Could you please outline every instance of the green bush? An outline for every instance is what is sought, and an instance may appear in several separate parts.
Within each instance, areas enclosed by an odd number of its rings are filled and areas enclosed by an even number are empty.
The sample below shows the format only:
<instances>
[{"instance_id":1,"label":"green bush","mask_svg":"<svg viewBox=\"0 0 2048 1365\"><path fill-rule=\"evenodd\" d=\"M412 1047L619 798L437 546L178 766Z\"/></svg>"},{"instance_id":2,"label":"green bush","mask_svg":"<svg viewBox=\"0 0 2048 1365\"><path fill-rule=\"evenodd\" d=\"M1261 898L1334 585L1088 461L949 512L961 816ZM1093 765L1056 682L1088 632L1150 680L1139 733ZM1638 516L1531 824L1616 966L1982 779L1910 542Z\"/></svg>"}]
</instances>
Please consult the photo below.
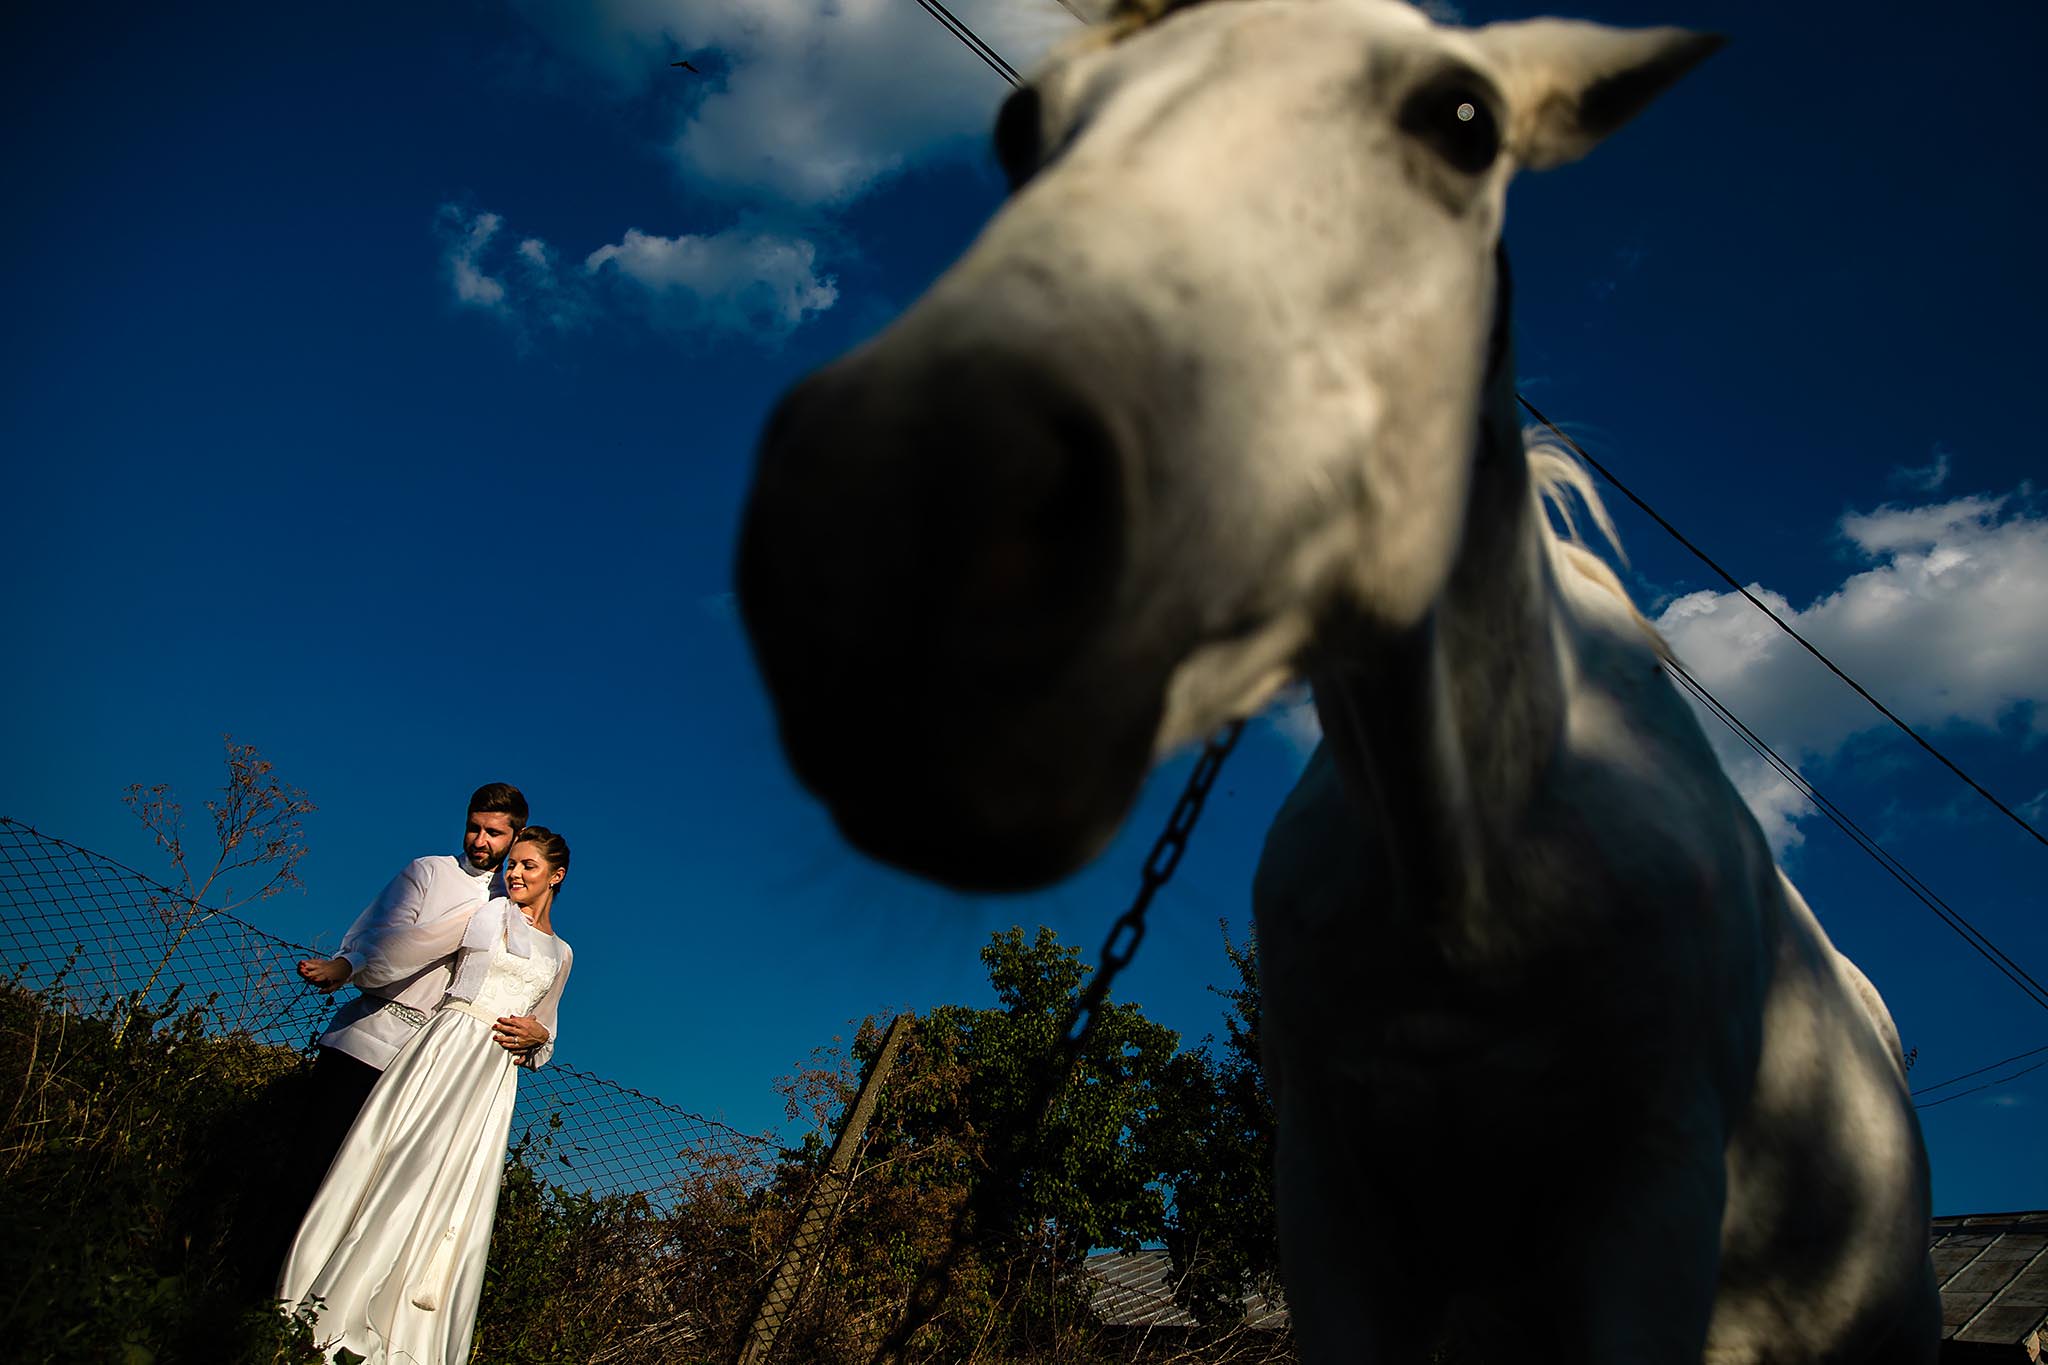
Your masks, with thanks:
<instances>
[{"instance_id":1,"label":"green bush","mask_svg":"<svg viewBox=\"0 0 2048 1365\"><path fill-rule=\"evenodd\" d=\"M601 1197L563 1190L547 1182L536 1170L552 1146L552 1128L559 1128L560 1115L553 1115L545 1137L523 1136L511 1152L500 1193L479 1316L476 1357L500 1365L592 1360L625 1325L621 1309L630 1309L644 1259L637 1254L651 1225L646 1198L638 1194Z\"/></svg>"},{"instance_id":2,"label":"green bush","mask_svg":"<svg viewBox=\"0 0 2048 1365\"><path fill-rule=\"evenodd\" d=\"M0 1184L0 1334L7 1361L299 1365L319 1363L310 1309L284 1315L270 1296L305 1186L294 1152L308 1071L301 1054L218 1029L209 1004L144 1009L133 998L87 1014L65 998L60 983L39 993L0 983ZM553 1158L555 1116L508 1155L473 1356L480 1365L537 1365L541 1362L729 1360L736 1348L761 1258L756 1197L743 1177L702 1161L667 1213L656 1215L644 1194L594 1196L562 1190L541 1174Z\"/></svg>"},{"instance_id":3,"label":"green bush","mask_svg":"<svg viewBox=\"0 0 2048 1365\"><path fill-rule=\"evenodd\" d=\"M35 993L0 985L0 1080L12 1102L0 1135L0 1283L5 1285L0 1328L10 1359L32 1362L94 1360L134 1365L191 1359L281 1362L317 1360L305 1324L265 1311L260 1287L276 1267L250 1265L250 1239L239 1235L287 1160L293 1093L303 1068L297 1054L235 1035L209 1036L207 1004L178 1007L175 997L152 1012L131 999L111 1013L129 1026L80 1013L53 989Z\"/></svg>"}]
</instances>

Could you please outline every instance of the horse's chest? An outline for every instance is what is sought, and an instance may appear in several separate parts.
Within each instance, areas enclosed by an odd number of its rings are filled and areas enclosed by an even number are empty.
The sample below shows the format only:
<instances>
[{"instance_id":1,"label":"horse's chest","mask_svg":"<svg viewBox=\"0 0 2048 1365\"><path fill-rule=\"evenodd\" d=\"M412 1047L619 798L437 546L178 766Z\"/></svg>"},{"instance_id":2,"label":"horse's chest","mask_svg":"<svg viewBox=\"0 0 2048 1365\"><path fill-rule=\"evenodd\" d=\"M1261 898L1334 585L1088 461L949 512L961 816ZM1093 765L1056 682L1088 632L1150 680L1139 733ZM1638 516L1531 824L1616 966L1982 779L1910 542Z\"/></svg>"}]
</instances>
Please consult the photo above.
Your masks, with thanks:
<instances>
[{"instance_id":1,"label":"horse's chest","mask_svg":"<svg viewBox=\"0 0 2048 1365\"><path fill-rule=\"evenodd\" d=\"M1402 905L1383 850L1357 825L1332 772L1311 767L1270 833L1254 889L1269 1058L1277 1082L1308 1086L1347 1109L1346 1118L1426 1145L1475 1127L1484 1131L1501 1112L1581 1118L1623 1105L1655 1106L1671 1099L1646 1092L1671 1078L1675 1053L1711 1046L1699 1027L1728 983L1715 981L1715 880L1682 850L1620 862L1574 857L1572 817L1535 827L1511 866L1489 878L1486 902L1457 908Z\"/></svg>"},{"instance_id":2,"label":"horse's chest","mask_svg":"<svg viewBox=\"0 0 2048 1365\"><path fill-rule=\"evenodd\" d=\"M1270 1062L1333 1098L1342 1092L1370 1110L1349 1116L1384 1131L1398 1117L1397 1127L1456 1127L1477 1118L1487 1107L1557 1071L1562 1046L1524 986L1486 960L1459 960L1428 927L1388 913L1384 883L1356 842L1332 837L1317 857L1302 862L1270 845L1258 878L1256 900L1263 1008Z\"/></svg>"}]
</instances>

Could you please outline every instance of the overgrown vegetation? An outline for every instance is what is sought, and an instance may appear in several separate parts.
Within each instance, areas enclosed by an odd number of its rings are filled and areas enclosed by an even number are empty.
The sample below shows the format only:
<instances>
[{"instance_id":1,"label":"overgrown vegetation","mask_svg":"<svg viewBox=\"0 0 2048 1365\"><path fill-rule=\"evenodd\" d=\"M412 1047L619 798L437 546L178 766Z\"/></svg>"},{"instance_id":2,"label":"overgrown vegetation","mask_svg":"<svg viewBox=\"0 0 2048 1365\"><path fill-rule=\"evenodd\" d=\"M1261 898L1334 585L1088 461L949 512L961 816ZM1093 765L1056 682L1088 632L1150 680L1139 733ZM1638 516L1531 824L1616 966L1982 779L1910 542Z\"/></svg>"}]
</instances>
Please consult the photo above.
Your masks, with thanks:
<instances>
[{"instance_id":1,"label":"overgrown vegetation","mask_svg":"<svg viewBox=\"0 0 2048 1365\"><path fill-rule=\"evenodd\" d=\"M0 1335L14 1361L116 1361L126 1365L190 1359L290 1362L318 1360L305 1324L265 1312L263 1282L276 1268L252 1263L260 1200L290 1159L288 1121L300 1068L295 1054L235 1036L212 1036L205 1005L150 1010L135 1002L112 1017L92 1017L65 1004L56 988L32 994L11 983L0 988L0 1071L7 1107L0 1135Z\"/></svg>"},{"instance_id":2,"label":"overgrown vegetation","mask_svg":"<svg viewBox=\"0 0 2048 1365\"><path fill-rule=\"evenodd\" d=\"M1079 1268L1088 1247L1205 1239L1216 1210L1175 1207L1162 1177L1198 1169L1226 1105L1205 1097L1174 1037L1125 1004L1110 1009L1067 1097L1042 1130L1020 1120L1061 1009L1083 975L1076 955L1043 932L1030 943L1014 930L984 952L1003 1005L990 1010L944 1007L918 1022L891 1077L834 1229L774 1355L783 1361L864 1362L874 1358L927 1274L944 1273L939 1309L905 1345L905 1359L1056 1362L1264 1358L1285 1350L1283 1339L1232 1329L1233 1312L1207 1309L1211 1332L1140 1338L1107 1331L1088 1314ZM293 1149L306 1067L301 1054L224 1031L206 1003L148 1009L133 999L90 1013L65 998L61 982L40 992L0 987L0 1086L8 1101L0 1137L0 1285L6 1285L0 1334L19 1361L240 1361L279 1365L320 1360L307 1319L282 1317L267 1300L284 1238L275 1192L293 1187ZM768 1178L696 1153L678 1154L687 1182L677 1190L594 1197L552 1183L554 1132L544 1121L510 1153L480 1316L475 1360L491 1364L732 1360L824 1161L820 1138L786 1154ZM834 1119L880 1036L866 1026L847 1057L799 1075L788 1088L821 1119ZM1181 1260L1183 1301L1234 1304L1233 1283L1217 1258Z\"/></svg>"},{"instance_id":3,"label":"overgrown vegetation","mask_svg":"<svg viewBox=\"0 0 2048 1365\"><path fill-rule=\"evenodd\" d=\"M1246 1290L1260 1288L1273 1260L1266 1167L1267 1111L1235 1090L1256 1046L1256 994L1227 992L1235 1011L1225 1051L1180 1050L1178 1037L1126 1002L1107 1005L1057 1104L1041 1119L1036 1111L1062 1025L1088 974L1079 954L1042 927L1031 940L1015 928L994 938L981 953L999 1002L995 1008L940 1007L919 1019L889 1078L812 1302L819 1317L799 1358L836 1362L869 1361L913 1303L924 1320L903 1347L917 1359L1052 1360L1125 1359L1131 1344L1103 1331L1090 1314L1082 1268L1089 1251L1165 1243L1173 1256L1176 1298L1220 1338L1240 1326ZM851 1101L855 1074L871 1062L882 1041L880 1020L864 1024L845 1063L801 1075L792 1094L821 1118ZM1282 1342L1260 1333L1237 1343L1278 1350ZM809 1168L823 1153L803 1154Z\"/></svg>"},{"instance_id":4,"label":"overgrown vegetation","mask_svg":"<svg viewBox=\"0 0 2048 1365\"><path fill-rule=\"evenodd\" d=\"M1059 1363L1291 1359L1285 1335L1244 1327L1244 1291L1267 1284L1273 1257L1265 1174L1239 1165L1263 1159L1269 1132L1262 1099L1239 1090L1257 1039L1249 947L1228 946L1242 974L1224 1053L1178 1050L1178 1038L1126 1003L1108 1007L1060 1102L1041 1125L1031 1117L1056 1036L1088 969L1046 929L1029 940L1017 929L996 936L982 954L999 1001L995 1008L941 1007L918 1019L899 1050L842 1199L825 1243L805 1259L805 1289L776 1343L775 1360L861 1365L897 1350L903 1360ZM882 1046L883 1021L868 1019L844 1054L831 1049L784 1084L793 1117L810 1117L815 1131L763 1180L713 1163L686 1161L691 1180L660 1213L642 1195L597 1199L564 1193L545 1182L551 1135L532 1136L515 1152L500 1205L477 1360L732 1361L825 1166L828 1140ZM1164 1242L1174 1250L1177 1297L1204 1321L1195 1332L1117 1331L1092 1316L1081 1268L1089 1250ZM931 1289L934 1305L901 1334L906 1312ZM1251 1196L1228 1208L1227 1189L1248 1179ZM1173 1198L1177 1182L1203 1189L1198 1202Z\"/></svg>"},{"instance_id":5,"label":"overgrown vegetation","mask_svg":"<svg viewBox=\"0 0 2048 1365\"><path fill-rule=\"evenodd\" d=\"M845 1052L829 1051L785 1083L793 1118L809 1115L815 1132L765 1171L719 1151L677 1152L675 1187L599 1197L557 1184L559 1113L529 1128L508 1157L477 1328L477 1365L734 1361L814 1193L831 1201L830 1233L802 1258L803 1286L772 1359L850 1365L878 1359L1060 1365L1157 1360L1247 1361L1288 1358L1286 1337L1242 1326L1245 1291L1271 1287L1270 1117L1256 1071L1258 1012L1252 949L1224 941L1237 973L1224 1047L1188 1050L1132 1003L1107 1004L1056 1105L1037 1113L1059 1034L1089 970L1048 931L1009 930L983 949L996 1008L940 1007L913 1022L846 1184L821 1185L830 1138L882 1043L881 1021L866 1020ZM178 885L151 899L166 944L141 987L119 998L79 1001L60 975L38 991L0 982L0 1334L10 1361L313 1363L321 1360L310 1309L287 1314L269 1296L304 1197L301 1145L307 1056L254 1040L209 1001L155 996L168 966L233 874L256 884L241 904L295 885L309 803L248 746L227 741L227 785L208 803L219 853L188 863L180 806L166 787L131 788L128 801L169 858ZM1092 1316L1082 1267L1089 1250L1165 1244L1173 1259L1176 1298L1204 1324L1194 1333L1117 1332Z\"/></svg>"}]
</instances>

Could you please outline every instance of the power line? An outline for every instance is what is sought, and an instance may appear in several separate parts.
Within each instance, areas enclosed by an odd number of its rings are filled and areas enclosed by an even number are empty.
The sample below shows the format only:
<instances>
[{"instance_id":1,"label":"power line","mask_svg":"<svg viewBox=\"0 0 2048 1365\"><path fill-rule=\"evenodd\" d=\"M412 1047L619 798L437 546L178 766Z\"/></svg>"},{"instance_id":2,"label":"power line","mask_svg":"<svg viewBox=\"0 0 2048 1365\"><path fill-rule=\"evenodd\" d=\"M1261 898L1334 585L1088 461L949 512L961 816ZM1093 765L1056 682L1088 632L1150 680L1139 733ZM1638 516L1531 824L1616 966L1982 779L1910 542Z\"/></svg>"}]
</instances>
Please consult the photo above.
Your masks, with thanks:
<instances>
[{"instance_id":1,"label":"power line","mask_svg":"<svg viewBox=\"0 0 2048 1365\"><path fill-rule=\"evenodd\" d=\"M1669 675L1736 734L1739 738L1906 889L2034 1002L2048 1010L2048 990L1961 914L1952 908L1876 839L1862 830L1840 807L1833 803L1728 709L1674 659L1665 660Z\"/></svg>"},{"instance_id":2,"label":"power line","mask_svg":"<svg viewBox=\"0 0 2048 1365\"><path fill-rule=\"evenodd\" d=\"M1963 1091L1934 1100L1916 1105L1918 1109L1923 1110L1937 1106L1995 1086L2007 1084L2019 1077L2048 1065L2048 1058L2000 1079L1986 1082Z\"/></svg>"},{"instance_id":3,"label":"power line","mask_svg":"<svg viewBox=\"0 0 2048 1365\"><path fill-rule=\"evenodd\" d=\"M1518 392L1517 399L1526 410L1568 446L1579 457L1758 610L1765 614L1781 629L1912 740L2019 827L2048 847L2048 837L1981 785L1827 657L1822 652L1618 479Z\"/></svg>"},{"instance_id":4,"label":"power line","mask_svg":"<svg viewBox=\"0 0 2048 1365\"><path fill-rule=\"evenodd\" d=\"M1668 662L1674 678L1846 834L1976 950L2035 1002L2048 1007L2048 993L2029 975L1943 901L1882 846L1868 836L1722 704L1674 660ZM2047 1044L1910 1091L1915 1096L1928 1094L2047 1051ZM2046 1060L2011 1074L1938 1099L1919 1101L1914 1107L1924 1110L2016 1079L2048 1064Z\"/></svg>"},{"instance_id":5,"label":"power line","mask_svg":"<svg viewBox=\"0 0 2048 1365\"><path fill-rule=\"evenodd\" d=\"M1915 1089L1911 1092L1915 1095L1927 1094L2007 1065L2048 1051L2048 1045L2044 1045L1941 1081Z\"/></svg>"},{"instance_id":6,"label":"power line","mask_svg":"<svg viewBox=\"0 0 2048 1365\"><path fill-rule=\"evenodd\" d=\"M1021 86L1021 79L1016 70L991 47L955 16L938 0L916 0L920 5L985 63L1013 87Z\"/></svg>"}]
</instances>

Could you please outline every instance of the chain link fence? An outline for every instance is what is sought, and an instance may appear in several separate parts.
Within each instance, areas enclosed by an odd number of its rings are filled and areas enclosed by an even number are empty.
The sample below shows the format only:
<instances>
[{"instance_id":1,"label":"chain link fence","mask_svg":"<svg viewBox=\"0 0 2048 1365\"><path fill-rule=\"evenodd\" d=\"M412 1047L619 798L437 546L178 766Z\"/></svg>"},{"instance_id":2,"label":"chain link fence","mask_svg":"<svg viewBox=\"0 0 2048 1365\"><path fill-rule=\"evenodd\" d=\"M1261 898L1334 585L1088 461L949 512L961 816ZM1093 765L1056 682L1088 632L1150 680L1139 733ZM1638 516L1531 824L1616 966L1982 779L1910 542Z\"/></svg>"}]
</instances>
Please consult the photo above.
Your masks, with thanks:
<instances>
[{"instance_id":1,"label":"chain link fence","mask_svg":"<svg viewBox=\"0 0 2048 1365\"><path fill-rule=\"evenodd\" d=\"M105 1013L135 995L151 1010L207 1003L222 1028L293 1050L308 1048L336 1003L303 987L293 965L316 950L273 936L230 914L192 907L178 893L115 861L0 816L0 977L28 991L54 989L80 1010ZM777 1144L575 1068L553 1063L522 1078L514 1134L545 1133L551 1184L591 1195L640 1194L658 1214L708 1171L750 1183L766 1178L778 1154Z\"/></svg>"},{"instance_id":2,"label":"chain link fence","mask_svg":"<svg viewBox=\"0 0 2048 1365\"><path fill-rule=\"evenodd\" d=\"M841 1118L831 1152L785 1153L773 1138L746 1133L590 1073L555 1063L521 1078L513 1152L552 1189L599 1202L583 1206L574 1263L555 1267L570 1287L543 1297L606 1326L577 1353L595 1365L636 1365L677 1358L742 1360L758 1365L889 1355L891 1329L915 1307L899 1261L910 1237L925 1239L951 1215L867 1175L876 1169L861 1133L895 1048L885 1043L858 1098ZM146 1019L204 1005L210 1027L294 1051L307 1051L335 1003L301 986L293 966L316 951L268 933L226 912L207 910L144 874L11 819L0 817L0 984L53 996L80 1012L111 1018L133 1010ZM1288 1358L1284 1338L1236 1330L1196 1347L1167 1291L1152 1290L1143 1316L1113 1294L1093 1360ZM975 1301L994 1312L993 1283Z\"/></svg>"}]
</instances>

